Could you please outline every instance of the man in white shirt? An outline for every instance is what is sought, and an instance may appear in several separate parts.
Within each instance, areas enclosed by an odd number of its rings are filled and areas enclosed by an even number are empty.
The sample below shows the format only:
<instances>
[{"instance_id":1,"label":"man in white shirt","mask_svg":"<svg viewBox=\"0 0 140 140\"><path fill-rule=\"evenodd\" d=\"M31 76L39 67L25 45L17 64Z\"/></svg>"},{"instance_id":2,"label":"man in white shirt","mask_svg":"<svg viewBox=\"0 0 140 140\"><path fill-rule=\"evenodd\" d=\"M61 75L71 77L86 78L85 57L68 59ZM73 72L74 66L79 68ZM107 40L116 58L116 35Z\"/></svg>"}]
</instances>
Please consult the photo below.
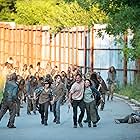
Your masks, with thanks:
<instances>
[{"instance_id":1,"label":"man in white shirt","mask_svg":"<svg viewBox=\"0 0 140 140\"><path fill-rule=\"evenodd\" d=\"M74 128L77 128L77 113L78 115L77 111L77 107L79 107L81 112L78 119L78 123L80 127L83 127L82 122L82 120L84 116L85 108L83 100L84 88L84 81L82 80L82 76L79 74L76 75L76 80L74 84L72 86L70 90L69 97L69 101L71 104L73 108L73 118Z\"/></svg>"}]
</instances>

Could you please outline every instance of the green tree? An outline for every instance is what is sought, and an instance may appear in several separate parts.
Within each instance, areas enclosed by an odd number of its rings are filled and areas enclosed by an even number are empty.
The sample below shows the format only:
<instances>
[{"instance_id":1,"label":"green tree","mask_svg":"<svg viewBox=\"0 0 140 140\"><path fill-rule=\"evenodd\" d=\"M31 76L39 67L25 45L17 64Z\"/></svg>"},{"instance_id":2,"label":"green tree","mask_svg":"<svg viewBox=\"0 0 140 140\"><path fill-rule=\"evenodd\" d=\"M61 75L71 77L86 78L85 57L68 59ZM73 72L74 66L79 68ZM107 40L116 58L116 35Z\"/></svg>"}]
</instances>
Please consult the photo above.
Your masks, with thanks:
<instances>
[{"instance_id":1,"label":"green tree","mask_svg":"<svg viewBox=\"0 0 140 140\"><path fill-rule=\"evenodd\" d=\"M140 0L64 0L69 3L70 3L74 1L77 1L79 5L83 8L87 10L89 10L91 6L96 4L100 6L98 7L105 12L108 17L108 22L107 20L108 25L106 29L106 33L115 35L125 34L123 33L127 34L128 29L132 29L131 30L134 35L134 36L131 43L133 47L131 48L125 48L125 54L127 51L127 54L128 58L135 59L139 58L140 56L140 38L139 40L140 34L140 21L139 23L140 17Z\"/></svg>"},{"instance_id":2,"label":"green tree","mask_svg":"<svg viewBox=\"0 0 140 140\"><path fill-rule=\"evenodd\" d=\"M52 30L52 31L56 32L66 27L79 26L85 25L90 26L94 24L95 23L104 23L106 20L107 19L105 13L99 9L98 5L93 6L88 10L82 8L77 2L65 3L64 0L39 0L41 1L35 0L30 1L28 0L24 1L18 0L16 4L16 9L17 13L15 21L20 24L33 25L38 25L36 24L43 25L47 25L51 26Z\"/></svg>"},{"instance_id":3,"label":"green tree","mask_svg":"<svg viewBox=\"0 0 140 140\"><path fill-rule=\"evenodd\" d=\"M0 21L13 21L14 19L14 13L16 12L15 3L16 5L16 0L0 0Z\"/></svg>"}]
</instances>

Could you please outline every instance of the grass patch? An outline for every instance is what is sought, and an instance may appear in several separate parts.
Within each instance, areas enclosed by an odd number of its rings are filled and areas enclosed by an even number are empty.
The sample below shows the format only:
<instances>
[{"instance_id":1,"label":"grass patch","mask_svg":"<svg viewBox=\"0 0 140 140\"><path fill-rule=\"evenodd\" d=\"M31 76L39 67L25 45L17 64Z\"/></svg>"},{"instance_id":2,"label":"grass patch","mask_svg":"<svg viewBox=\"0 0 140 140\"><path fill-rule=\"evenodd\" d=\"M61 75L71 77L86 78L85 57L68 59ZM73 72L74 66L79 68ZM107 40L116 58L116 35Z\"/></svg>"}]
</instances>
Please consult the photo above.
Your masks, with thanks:
<instances>
[{"instance_id":1,"label":"grass patch","mask_svg":"<svg viewBox=\"0 0 140 140\"><path fill-rule=\"evenodd\" d=\"M131 86L130 84L124 87L122 87L118 88L118 91L117 92L121 95L128 96L130 100L131 99L134 99L138 101L140 101L140 81L138 82L134 82L133 86L132 84Z\"/></svg>"}]
</instances>

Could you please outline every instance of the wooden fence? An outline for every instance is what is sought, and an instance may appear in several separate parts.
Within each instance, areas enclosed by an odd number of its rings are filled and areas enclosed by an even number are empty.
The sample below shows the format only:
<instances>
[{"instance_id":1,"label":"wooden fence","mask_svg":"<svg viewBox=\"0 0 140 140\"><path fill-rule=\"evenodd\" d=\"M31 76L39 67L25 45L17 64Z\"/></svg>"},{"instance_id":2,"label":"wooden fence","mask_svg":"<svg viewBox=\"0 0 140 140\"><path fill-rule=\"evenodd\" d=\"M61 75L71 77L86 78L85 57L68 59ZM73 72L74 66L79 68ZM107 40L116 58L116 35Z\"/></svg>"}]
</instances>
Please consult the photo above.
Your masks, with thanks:
<instances>
[{"instance_id":1,"label":"wooden fence","mask_svg":"<svg viewBox=\"0 0 140 140\"><path fill-rule=\"evenodd\" d=\"M41 27L19 26L13 26L15 27L5 24L0 24L0 62L1 64L5 63L10 56L14 58L17 62L24 64L33 64L37 61L41 61L41 57L42 39L42 32Z\"/></svg>"},{"instance_id":2,"label":"wooden fence","mask_svg":"<svg viewBox=\"0 0 140 140\"><path fill-rule=\"evenodd\" d=\"M86 27L79 27L68 29L66 29L57 34L51 34L49 31L49 27L45 26L46 27L38 26L12 26L8 24L0 24L0 62L1 64L5 63L10 56L18 63L22 64L31 64L36 65L39 60L42 64L44 66L49 62L50 62L52 66L57 65L58 66L60 70L65 69L69 65L75 65L79 66L81 60L78 59L86 59L85 55L84 54L83 58L79 58L78 51L80 50L84 51L86 48L86 39L87 33L88 31ZM91 53L93 53L94 42L90 45ZM91 67L93 67L93 57L91 57ZM92 33L94 32L90 32L91 36L93 36ZM93 54L90 55L93 56Z\"/></svg>"},{"instance_id":3,"label":"wooden fence","mask_svg":"<svg viewBox=\"0 0 140 140\"><path fill-rule=\"evenodd\" d=\"M47 26L21 26L13 24L13 25L5 23L1 23L0 26L0 64L4 64L9 57L13 57L17 65L23 66L23 64L28 64L28 65L32 64L36 67L37 62L41 62L42 67L46 68L48 61L52 67L56 65L58 66L59 70L66 70L69 65L75 65L81 67L84 73L89 69L101 71L103 74L104 72L107 77L106 72L110 65L114 65L119 72L119 76L121 79L123 75L127 70L130 71L130 76L133 77L133 75L138 69L140 64L140 60L137 67L136 67L130 63L129 66L124 69L123 57L120 55L121 47L114 45L114 38L111 39L107 34L104 35L104 39L101 37L97 37L98 30L105 30L100 27L95 27L90 29L90 32L87 27L74 27L70 29L65 29L60 32L56 34L50 33L50 28ZM120 81L123 80L119 79Z\"/></svg>"}]
</instances>

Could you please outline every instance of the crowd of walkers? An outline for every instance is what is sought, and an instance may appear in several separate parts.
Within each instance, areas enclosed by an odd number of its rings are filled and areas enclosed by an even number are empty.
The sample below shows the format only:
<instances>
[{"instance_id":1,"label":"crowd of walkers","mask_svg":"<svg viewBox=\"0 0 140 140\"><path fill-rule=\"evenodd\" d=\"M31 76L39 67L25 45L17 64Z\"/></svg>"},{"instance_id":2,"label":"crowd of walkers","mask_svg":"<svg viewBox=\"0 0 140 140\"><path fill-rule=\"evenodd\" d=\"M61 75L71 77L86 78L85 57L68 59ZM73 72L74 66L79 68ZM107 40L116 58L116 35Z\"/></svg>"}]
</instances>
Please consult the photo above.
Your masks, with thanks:
<instances>
[{"instance_id":1,"label":"crowd of walkers","mask_svg":"<svg viewBox=\"0 0 140 140\"><path fill-rule=\"evenodd\" d=\"M87 118L83 121L88 124L88 127L97 127L97 122L101 119L98 113L98 109L103 110L105 103L105 94L107 94L107 100L109 100L111 95L111 100L113 100L113 93L115 89L116 75L116 69L112 66L110 67L108 73L108 80L107 78L108 87L99 73L93 72L88 72L84 75L81 70L77 66L69 67L67 71L59 71L57 65L52 69L48 63L46 69L41 68L41 64L39 61L36 66L24 64L23 68L15 67L14 66L12 58L2 66L1 67L1 72L5 80L3 92L3 97L1 105L0 116L0 121L8 109L9 111L10 117L8 122L7 127L12 128L16 128L14 122L15 124L15 117L21 115L20 107L22 109L24 101L27 105L27 115L36 114L38 110L40 114L41 124L44 125L48 125L48 114L50 111L53 112L54 116L53 122L57 124L61 123L60 119L61 113L60 109L63 104L68 104L68 107L72 106L73 114L73 127L75 128L79 127L83 127L83 124L82 124L85 113L86 113ZM78 110L78 106L80 109L80 114L78 117Z\"/></svg>"}]
</instances>

